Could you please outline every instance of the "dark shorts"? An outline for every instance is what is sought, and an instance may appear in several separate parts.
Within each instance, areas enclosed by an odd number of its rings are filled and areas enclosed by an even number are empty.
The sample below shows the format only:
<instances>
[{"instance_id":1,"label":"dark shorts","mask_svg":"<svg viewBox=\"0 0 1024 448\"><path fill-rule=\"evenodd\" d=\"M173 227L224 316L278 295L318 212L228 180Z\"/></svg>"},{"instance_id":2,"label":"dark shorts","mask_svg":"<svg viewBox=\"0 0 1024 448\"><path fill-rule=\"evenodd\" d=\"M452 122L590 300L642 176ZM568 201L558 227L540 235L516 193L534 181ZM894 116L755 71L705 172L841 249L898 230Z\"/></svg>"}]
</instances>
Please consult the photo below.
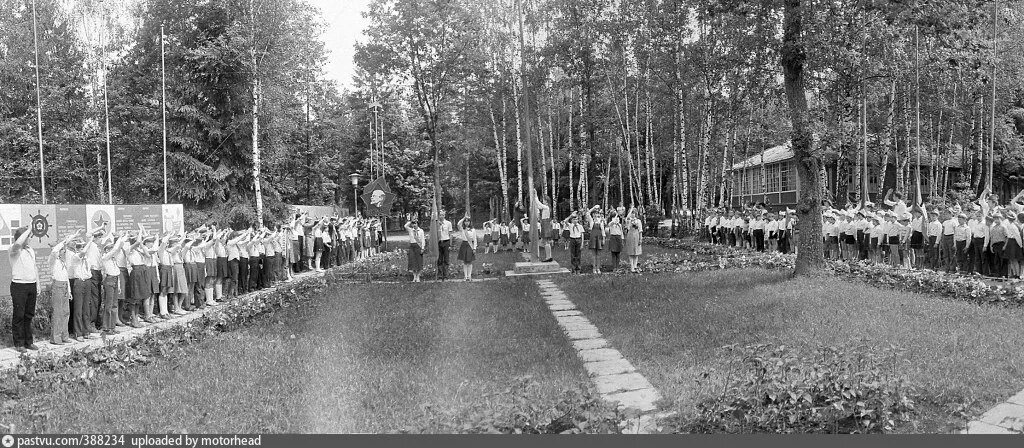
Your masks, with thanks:
<instances>
[{"instance_id":1,"label":"dark shorts","mask_svg":"<svg viewBox=\"0 0 1024 448\"><path fill-rule=\"evenodd\" d=\"M910 241L910 247L915 249L919 249L923 247L923 239L924 241L923 233L919 231L913 231Z\"/></svg>"},{"instance_id":2,"label":"dark shorts","mask_svg":"<svg viewBox=\"0 0 1024 448\"><path fill-rule=\"evenodd\" d=\"M204 264L205 274L206 277L217 277L217 258L205 258Z\"/></svg>"},{"instance_id":3,"label":"dark shorts","mask_svg":"<svg viewBox=\"0 0 1024 448\"><path fill-rule=\"evenodd\" d=\"M228 261L227 257L218 257L216 260L216 265L217 273L216 277L221 278L230 278L230 273L228 267Z\"/></svg>"}]
</instances>

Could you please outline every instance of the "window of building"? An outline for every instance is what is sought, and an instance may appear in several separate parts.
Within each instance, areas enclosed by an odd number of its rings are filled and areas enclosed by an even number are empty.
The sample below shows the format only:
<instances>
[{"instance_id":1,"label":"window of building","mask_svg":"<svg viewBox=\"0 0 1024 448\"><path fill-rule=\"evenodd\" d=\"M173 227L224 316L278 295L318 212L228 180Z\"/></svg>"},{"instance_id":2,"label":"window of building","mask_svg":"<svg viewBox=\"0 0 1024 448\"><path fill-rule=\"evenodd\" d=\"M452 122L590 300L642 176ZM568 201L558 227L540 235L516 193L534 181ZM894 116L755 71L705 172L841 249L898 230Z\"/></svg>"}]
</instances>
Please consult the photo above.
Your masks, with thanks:
<instances>
[{"instance_id":1,"label":"window of building","mask_svg":"<svg viewBox=\"0 0 1024 448\"><path fill-rule=\"evenodd\" d=\"M796 186L794 181L791 176L792 168L792 163L788 161L780 162L780 183L781 191L794 191Z\"/></svg>"}]
</instances>

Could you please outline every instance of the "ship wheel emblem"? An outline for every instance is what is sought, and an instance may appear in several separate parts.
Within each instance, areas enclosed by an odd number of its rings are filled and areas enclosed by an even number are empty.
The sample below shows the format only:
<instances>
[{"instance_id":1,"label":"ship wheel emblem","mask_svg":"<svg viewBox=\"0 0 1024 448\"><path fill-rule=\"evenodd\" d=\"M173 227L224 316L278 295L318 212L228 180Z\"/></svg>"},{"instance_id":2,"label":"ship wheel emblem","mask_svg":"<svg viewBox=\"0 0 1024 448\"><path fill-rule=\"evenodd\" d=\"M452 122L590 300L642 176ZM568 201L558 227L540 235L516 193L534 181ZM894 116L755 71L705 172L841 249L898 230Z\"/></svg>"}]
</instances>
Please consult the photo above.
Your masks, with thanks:
<instances>
[{"instance_id":1,"label":"ship wheel emblem","mask_svg":"<svg viewBox=\"0 0 1024 448\"><path fill-rule=\"evenodd\" d=\"M42 215L41 210L37 210L37 215L30 216L32 221L31 226L32 237L36 237L41 243L44 238L49 238L48 232L51 227L48 221L48 215Z\"/></svg>"}]
</instances>

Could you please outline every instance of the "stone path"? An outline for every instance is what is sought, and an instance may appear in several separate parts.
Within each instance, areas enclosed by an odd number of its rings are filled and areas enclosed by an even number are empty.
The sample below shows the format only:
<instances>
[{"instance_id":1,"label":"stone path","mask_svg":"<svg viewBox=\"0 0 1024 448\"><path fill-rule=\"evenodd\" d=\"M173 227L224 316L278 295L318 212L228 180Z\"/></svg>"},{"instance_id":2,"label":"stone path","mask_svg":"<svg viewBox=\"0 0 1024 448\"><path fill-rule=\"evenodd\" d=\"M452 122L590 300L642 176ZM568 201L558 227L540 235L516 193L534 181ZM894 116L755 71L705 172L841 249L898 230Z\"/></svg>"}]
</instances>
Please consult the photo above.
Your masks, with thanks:
<instances>
[{"instance_id":1,"label":"stone path","mask_svg":"<svg viewBox=\"0 0 1024 448\"><path fill-rule=\"evenodd\" d=\"M968 434L1024 434L1024 389L1002 403L995 406L976 420L969 422L968 427L961 433Z\"/></svg>"},{"instance_id":2,"label":"stone path","mask_svg":"<svg viewBox=\"0 0 1024 448\"><path fill-rule=\"evenodd\" d=\"M657 408L654 403L660 399L661 395L641 373L617 350L610 346L597 329L550 279L536 279L543 298L559 324L568 337L602 398L611 402L617 402L620 409L639 412L639 417L628 420L624 433L644 434L656 432L656 419L663 416L656 414Z\"/></svg>"},{"instance_id":3,"label":"stone path","mask_svg":"<svg viewBox=\"0 0 1024 448\"><path fill-rule=\"evenodd\" d=\"M162 332L172 328L186 325L196 319L208 314L275 291L279 288L288 287L304 279L323 276L325 272L305 272L294 275L296 280L240 296L228 302L224 302L195 311L185 315L175 315L169 320L147 325L140 328L119 328L119 333L81 342L74 341L70 344L60 345L50 344L48 340L39 340L34 343L41 348L37 351L28 351L23 354L10 347L0 349L0 371L8 371L18 367L22 356L29 357L54 357L61 358L67 356L76 351L90 351L104 346L125 343L140 337L149 332Z\"/></svg>"}]
</instances>

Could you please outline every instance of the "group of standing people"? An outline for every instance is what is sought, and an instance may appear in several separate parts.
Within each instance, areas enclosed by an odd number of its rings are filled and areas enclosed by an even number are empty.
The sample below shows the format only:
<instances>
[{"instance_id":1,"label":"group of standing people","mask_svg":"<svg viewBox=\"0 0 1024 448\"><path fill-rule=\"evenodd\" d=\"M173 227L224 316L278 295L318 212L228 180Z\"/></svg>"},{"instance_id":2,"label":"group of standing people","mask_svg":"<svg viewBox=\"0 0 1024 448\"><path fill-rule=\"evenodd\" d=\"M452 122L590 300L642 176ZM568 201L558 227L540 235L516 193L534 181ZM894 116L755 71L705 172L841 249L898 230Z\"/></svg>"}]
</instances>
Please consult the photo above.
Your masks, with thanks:
<instances>
[{"instance_id":1,"label":"group of standing people","mask_svg":"<svg viewBox=\"0 0 1024 448\"><path fill-rule=\"evenodd\" d=\"M832 260L867 261L911 269L929 269L1002 278L1022 278L1021 266L1024 262L1024 190L1003 206L986 188L977 199L968 203L954 202L908 203L900 193L888 190L881 206L868 201L838 209L826 204L822 212L822 239L825 257ZM713 209L705 221L707 239L714 243L762 251L771 250L787 253L794 251L796 217L791 210L776 214L769 212L761 205L731 212Z\"/></svg>"},{"instance_id":2,"label":"group of standing people","mask_svg":"<svg viewBox=\"0 0 1024 448\"><path fill-rule=\"evenodd\" d=\"M57 345L99 337L99 333L114 334L118 327L141 327L233 299L238 295L270 287L279 282L291 281L295 273L307 270L320 270L371 255L377 250L379 223L355 217L314 219L300 212L289 221L258 229L235 230L210 224L187 231L157 233L149 231L140 225L137 231L114 232L105 225L87 230L82 229L64 236L51 250L47 263L52 273L50 296L53 308L50 342ZM13 232L14 240L9 252L12 273L11 294L13 304L12 327L14 345L20 351L37 349L31 329L41 284L34 249L28 245L28 227L20 227Z\"/></svg>"},{"instance_id":3,"label":"group of standing people","mask_svg":"<svg viewBox=\"0 0 1024 448\"><path fill-rule=\"evenodd\" d=\"M623 253L628 259L631 272L637 272L639 257L642 253L642 239L643 225L638 211L632 207L628 213L621 206L604 214L598 205L588 210L575 210L562 222L552 218L552 211L547 202L538 198L535 192L531 192L531 201L538 212L537 221L539 227L536 234L541 252L541 261L552 262L552 248L561 241L569 252L573 273L581 273L582 249L585 245L593 253L592 273L601 273L601 253L607 249L611 255L612 269L618 268ZM427 244L438 244L437 278L445 281L448 277L449 253L453 236L460 242L457 249L458 258L462 263L464 281L472 280L473 265L479 244L478 237L468 213L454 226L447 220L445 211L441 210L435 223L438 236L436 243L429 242L425 230L412 215L408 216L405 226L410 238L408 253L408 269L412 274L412 282L420 282L423 265L423 256L427 251ZM484 253L519 250L528 253L530 246L530 221L528 216L507 221L494 219L482 223Z\"/></svg>"}]
</instances>

